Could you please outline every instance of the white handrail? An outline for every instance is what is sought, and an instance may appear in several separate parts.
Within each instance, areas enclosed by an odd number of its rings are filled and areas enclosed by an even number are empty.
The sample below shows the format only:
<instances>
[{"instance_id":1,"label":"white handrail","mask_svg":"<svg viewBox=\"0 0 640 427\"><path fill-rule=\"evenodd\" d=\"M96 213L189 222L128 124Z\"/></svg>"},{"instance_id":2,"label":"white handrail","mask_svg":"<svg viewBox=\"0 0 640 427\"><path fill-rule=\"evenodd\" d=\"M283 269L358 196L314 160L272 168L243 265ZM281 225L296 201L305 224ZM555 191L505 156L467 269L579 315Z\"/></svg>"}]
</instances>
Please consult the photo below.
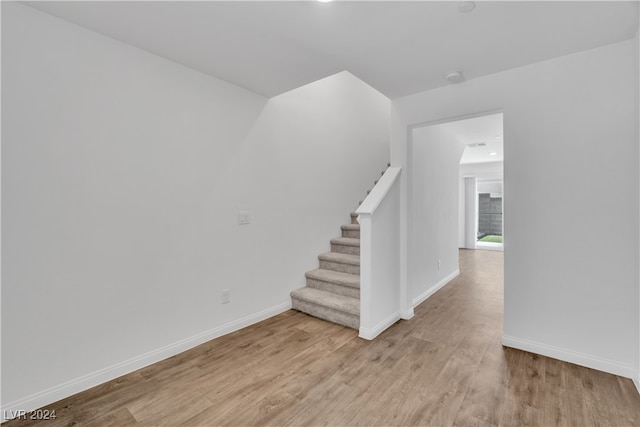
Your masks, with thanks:
<instances>
[{"instance_id":1,"label":"white handrail","mask_svg":"<svg viewBox=\"0 0 640 427\"><path fill-rule=\"evenodd\" d=\"M389 167L356 211L357 215L372 215L376 210L394 184L402 169L399 167Z\"/></svg>"}]
</instances>

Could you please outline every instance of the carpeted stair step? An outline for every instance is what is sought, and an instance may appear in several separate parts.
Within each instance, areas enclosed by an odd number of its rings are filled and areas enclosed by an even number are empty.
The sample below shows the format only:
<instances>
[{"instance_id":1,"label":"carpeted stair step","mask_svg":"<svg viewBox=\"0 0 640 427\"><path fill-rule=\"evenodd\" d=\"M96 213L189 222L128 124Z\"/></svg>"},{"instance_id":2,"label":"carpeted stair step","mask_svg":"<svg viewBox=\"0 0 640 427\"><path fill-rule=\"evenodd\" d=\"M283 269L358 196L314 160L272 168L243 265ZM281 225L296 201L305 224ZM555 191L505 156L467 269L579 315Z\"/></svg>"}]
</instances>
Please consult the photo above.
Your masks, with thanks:
<instances>
[{"instance_id":1,"label":"carpeted stair step","mask_svg":"<svg viewBox=\"0 0 640 427\"><path fill-rule=\"evenodd\" d=\"M331 245L331 252L355 255L360 255L360 239L348 238L335 238L330 241Z\"/></svg>"},{"instance_id":2,"label":"carpeted stair step","mask_svg":"<svg viewBox=\"0 0 640 427\"><path fill-rule=\"evenodd\" d=\"M357 220L358 216L358 214L354 212L353 212L350 214L351 218L351 224L359 224Z\"/></svg>"},{"instance_id":3,"label":"carpeted stair step","mask_svg":"<svg viewBox=\"0 0 640 427\"><path fill-rule=\"evenodd\" d=\"M360 225L358 224L347 224L341 226L342 236L342 237L359 239L360 237Z\"/></svg>"},{"instance_id":4,"label":"carpeted stair step","mask_svg":"<svg viewBox=\"0 0 640 427\"><path fill-rule=\"evenodd\" d=\"M360 272L360 256L356 255L344 254L332 252L319 255L319 264L320 268L359 276Z\"/></svg>"},{"instance_id":5,"label":"carpeted stair step","mask_svg":"<svg viewBox=\"0 0 640 427\"><path fill-rule=\"evenodd\" d=\"M359 299L360 295L360 280L359 276L330 270L320 269L316 269L306 273L306 286L309 287L341 295Z\"/></svg>"},{"instance_id":6,"label":"carpeted stair step","mask_svg":"<svg viewBox=\"0 0 640 427\"><path fill-rule=\"evenodd\" d=\"M344 296L309 287L304 287L291 292L292 304L292 308L323 319L355 329L359 329L360 309L360 303L359 299Z\"/></svg>"}]
</instances>

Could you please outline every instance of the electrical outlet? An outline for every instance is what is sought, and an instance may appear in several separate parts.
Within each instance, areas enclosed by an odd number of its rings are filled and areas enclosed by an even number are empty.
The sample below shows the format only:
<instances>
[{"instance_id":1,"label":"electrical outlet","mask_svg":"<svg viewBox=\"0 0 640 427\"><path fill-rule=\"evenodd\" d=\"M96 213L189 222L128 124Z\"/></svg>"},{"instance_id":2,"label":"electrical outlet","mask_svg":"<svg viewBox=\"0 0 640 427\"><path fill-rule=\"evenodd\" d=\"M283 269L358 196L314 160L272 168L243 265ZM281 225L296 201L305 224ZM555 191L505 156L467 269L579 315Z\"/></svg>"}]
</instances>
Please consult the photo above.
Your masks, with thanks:
<instances>
[{"instance_id":1,"label":"electrical outlet","mask_svg":"<svg viewBox=\"0 0 640 427\"><path fill-rule=\"evenodd\" d=\"M438 270L440 270L441 266L441 260L438 260Z\"/></svg>"},{"instance_id":2,"label":"electrical outlet","mask_svg":"<svg viewBox=\"0 0 640 427\"><path fill-rule=\"evenodd\" d=\"M230 290L228 289L224 290L223 289L221 296L221 300L222 304L225 304L230 303Z\"/></svg>"}]
</instances>

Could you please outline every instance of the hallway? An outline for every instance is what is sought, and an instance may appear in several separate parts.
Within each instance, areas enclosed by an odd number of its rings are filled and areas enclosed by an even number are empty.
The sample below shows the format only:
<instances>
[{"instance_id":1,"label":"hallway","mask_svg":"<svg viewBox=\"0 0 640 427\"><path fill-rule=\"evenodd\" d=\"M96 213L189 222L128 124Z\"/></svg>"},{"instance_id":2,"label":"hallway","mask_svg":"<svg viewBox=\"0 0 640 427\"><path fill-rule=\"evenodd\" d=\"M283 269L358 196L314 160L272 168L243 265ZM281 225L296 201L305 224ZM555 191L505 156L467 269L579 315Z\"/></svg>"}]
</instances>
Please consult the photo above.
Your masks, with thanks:
<instances>
[{"instance_id":1,"label":"hallway","mask_svg":"<svg viewBox=\"0 0 640 427\"><path fill-rule=\"evenodd\" d=\"M461 275L418 307L412 320L398 322L373 341L360 340L354 330L326 322L292 310L263 322L209 342L175 357L140 370L57 403L47 408L56 410L57 420L39 422L47 426L79 424L84 425L341 425L435 425L536 425L540 426L569 425L640 425L640 397L630 380L521 351L503 348L501 344L503 297L503 252L461 250L460 255ZM28 421L13 420L5 426L34 425Z\"/></svg>"}]
</instances>

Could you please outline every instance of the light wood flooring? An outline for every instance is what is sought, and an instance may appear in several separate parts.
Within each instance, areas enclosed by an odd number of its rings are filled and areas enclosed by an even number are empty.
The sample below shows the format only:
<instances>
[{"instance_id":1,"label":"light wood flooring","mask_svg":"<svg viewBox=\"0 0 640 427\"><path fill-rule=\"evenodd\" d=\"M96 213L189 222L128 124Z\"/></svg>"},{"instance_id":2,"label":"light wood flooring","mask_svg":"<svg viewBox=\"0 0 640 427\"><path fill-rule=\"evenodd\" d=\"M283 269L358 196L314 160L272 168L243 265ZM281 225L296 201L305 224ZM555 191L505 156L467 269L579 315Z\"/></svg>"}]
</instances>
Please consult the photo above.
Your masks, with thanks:
<instances>
[{"instance_id":1,"label":"light wood flooring","mask_svg":"<svg viewBox=\"0 0 640 427\"><path fill-rule=\"evenodd\" d=\"M463 251L461 255L461 275L418 307L412 320L398 322L372 342L359 339L356 331L291 311L200 346L184 353L48 406L57 411L57 420L39 422L44 426L72 425L105 426L145 425L223 426L280 425L313 426L431 426L536 425L613 426L640 425L640 396L630 380L525 352L501 347L503 299L503 254L499 251ZM2 426L33 425L29 422L12 420Z\"/></svg>"}]
</instances>

